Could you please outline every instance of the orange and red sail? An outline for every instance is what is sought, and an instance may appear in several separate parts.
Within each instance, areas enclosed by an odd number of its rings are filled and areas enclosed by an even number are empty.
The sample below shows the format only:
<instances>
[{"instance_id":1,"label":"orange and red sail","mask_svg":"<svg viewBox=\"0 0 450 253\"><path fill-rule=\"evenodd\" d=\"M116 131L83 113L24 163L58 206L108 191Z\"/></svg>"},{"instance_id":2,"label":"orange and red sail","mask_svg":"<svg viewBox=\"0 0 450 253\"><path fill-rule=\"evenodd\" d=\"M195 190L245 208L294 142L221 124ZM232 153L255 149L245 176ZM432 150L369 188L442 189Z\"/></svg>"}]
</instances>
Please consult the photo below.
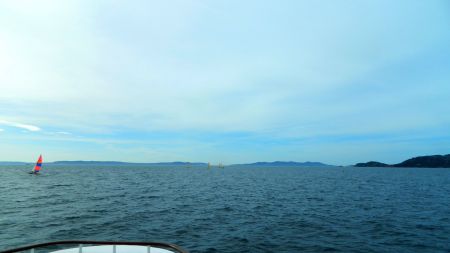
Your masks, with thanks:
<instances>
[{"instance_id":1,"label":"orange and red sail","mask_svg":"<svg viewBox=\"0 0 450 253\"><path fill-rule=\"evenodd\" d=\"M42 160L42 155L40 155L36 164L33 171L35 172L39 172L41 168L43 159Z\"/></svg>"}]
</instances>

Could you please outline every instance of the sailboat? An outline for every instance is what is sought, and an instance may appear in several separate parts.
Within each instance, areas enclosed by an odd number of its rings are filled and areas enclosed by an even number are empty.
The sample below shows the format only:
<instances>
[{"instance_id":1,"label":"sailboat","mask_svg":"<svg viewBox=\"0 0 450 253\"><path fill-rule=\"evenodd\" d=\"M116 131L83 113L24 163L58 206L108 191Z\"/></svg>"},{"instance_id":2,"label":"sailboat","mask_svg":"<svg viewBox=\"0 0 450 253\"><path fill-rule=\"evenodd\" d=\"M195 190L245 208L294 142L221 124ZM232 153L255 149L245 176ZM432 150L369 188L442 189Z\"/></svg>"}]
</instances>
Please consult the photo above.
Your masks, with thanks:
<instances>
[{"instance_id":1,"label":"sailboat","mask_svg":"<svg viewBox=\"0 0 450 253\"><path fill-rule=\"evenodd\" d=\"M42 160L43 162L42 155L40 155L33 170L30 172L28 173L31 174L38 174L40 172L42 165Z\"/></svg>"}]
</instances>

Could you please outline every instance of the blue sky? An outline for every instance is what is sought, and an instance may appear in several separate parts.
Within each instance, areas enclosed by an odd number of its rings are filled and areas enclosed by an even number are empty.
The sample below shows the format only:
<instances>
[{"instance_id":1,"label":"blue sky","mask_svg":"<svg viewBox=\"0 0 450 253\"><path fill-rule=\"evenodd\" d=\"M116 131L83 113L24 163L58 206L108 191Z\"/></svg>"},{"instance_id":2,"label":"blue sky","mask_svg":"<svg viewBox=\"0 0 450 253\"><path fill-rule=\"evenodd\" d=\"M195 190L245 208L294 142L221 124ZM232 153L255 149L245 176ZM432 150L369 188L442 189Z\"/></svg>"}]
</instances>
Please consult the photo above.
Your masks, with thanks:
<instances>
[{"instance_id":1,"label":"blue sky","mask_svg":"<svg viewBox=\"0 0 450 253\"><path fill-rule=\"evenodd\" d=\"M46 160L118 160L135 162L194 161L233 163L280 160L315 161L345 165L368 160L396 163L413 156L450 153L450 6L449 1L188 1L24 1L0 1L0 161L33 161L41 152Z\"/></svg>"}]
</instances>

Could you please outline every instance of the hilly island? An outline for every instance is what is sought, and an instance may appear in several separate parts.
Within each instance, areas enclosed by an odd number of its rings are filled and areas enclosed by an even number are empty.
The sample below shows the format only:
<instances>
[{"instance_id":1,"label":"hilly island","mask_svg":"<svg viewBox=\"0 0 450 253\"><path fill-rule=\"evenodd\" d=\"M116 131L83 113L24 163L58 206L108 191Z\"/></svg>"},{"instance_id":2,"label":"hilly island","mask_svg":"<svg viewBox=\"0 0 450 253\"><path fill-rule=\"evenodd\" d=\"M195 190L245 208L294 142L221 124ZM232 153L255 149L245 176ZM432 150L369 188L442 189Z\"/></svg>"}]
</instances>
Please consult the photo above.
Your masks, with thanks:
<instances>
[{"instance_id":1,"label":"hilly island","mask_svg":"<svg viewBox=\"0 0 450 253\"><path fill-rule=\"evenodd\" d=\"M422 156L416 157L409 159L397 164L391 164L391 165L379 162L373 161L368 162L364 163L358 163L353 167L406 167L429 168L450 168L450 154L445 155L440 155Z\"/></svg>"}]
</instances>

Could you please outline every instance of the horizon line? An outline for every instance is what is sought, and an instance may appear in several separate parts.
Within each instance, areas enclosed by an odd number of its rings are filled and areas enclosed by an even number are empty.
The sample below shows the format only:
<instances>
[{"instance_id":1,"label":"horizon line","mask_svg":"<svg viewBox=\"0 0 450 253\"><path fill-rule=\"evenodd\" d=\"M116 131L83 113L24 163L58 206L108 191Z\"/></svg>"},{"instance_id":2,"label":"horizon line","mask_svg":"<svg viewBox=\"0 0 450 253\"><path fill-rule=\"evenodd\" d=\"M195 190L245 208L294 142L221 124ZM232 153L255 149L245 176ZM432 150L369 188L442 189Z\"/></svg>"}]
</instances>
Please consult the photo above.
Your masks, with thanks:
<instances>
[{"instance_id":1,"label":"horizon line","mask_svg":"<svg viewBox=\"0 0 450 253\"><path fill-rule=\"evenodd\" d=\"M48 164L49 163L68 162L72 163L79 162L85 163L89 162L100 163L117 163L140 164L150 164L173 163L180 163L201 164L206 164L210 163L211 165L215 165L215 163L207 162L203 162L197 161L199 162L179 161L175 161L153 162L133 162L121 161L101 160L57 160L55 161L43 162ZM242 165L246 164L263 163L274 163L278 162L285 163L320 163L326 165L333 165L331 164L315 161L306 161L302 162L296 161L288 161L276 160L274 161L258 161L252 162L236 163L224 164L220 162L217 164L228 165ZM0 163L36 163L33 161L34 162L14 161L0 161ZM338 165L334 165L332 166L336 166Z\"/></svg>"}]
</instances>

